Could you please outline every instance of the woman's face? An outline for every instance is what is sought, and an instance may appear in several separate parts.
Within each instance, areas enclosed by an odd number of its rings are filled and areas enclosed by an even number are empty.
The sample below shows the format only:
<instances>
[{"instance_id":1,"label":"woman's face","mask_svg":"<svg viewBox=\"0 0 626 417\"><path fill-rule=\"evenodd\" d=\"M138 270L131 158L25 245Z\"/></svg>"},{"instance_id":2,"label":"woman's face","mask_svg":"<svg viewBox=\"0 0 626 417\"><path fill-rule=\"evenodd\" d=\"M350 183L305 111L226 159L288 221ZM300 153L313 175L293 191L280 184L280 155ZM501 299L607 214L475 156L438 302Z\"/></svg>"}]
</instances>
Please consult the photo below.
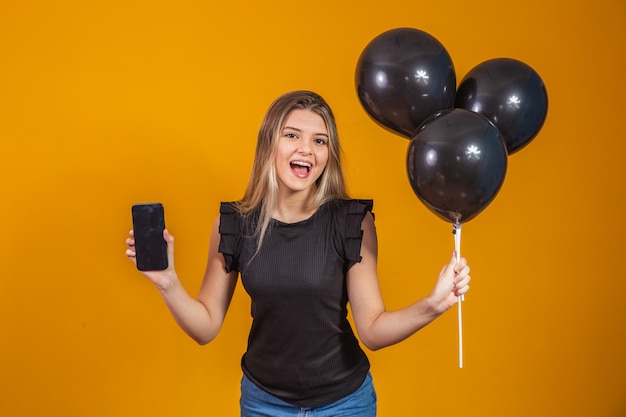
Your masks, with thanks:
<instances>
[{"instance_id":1,"label":"woman's face","mask_svg":"<svg viewBox=\"0 0 626 417\"><path fill-rule=\"evenodd\" d=\"M287 117L278 142L275 163L277 175L281 192L287 191L292 193L309 192L326 167L329 155L328 141L329 137L325 122L321 116L309 110L296 109L292 111Z\"/></svg>"}]
</instances>

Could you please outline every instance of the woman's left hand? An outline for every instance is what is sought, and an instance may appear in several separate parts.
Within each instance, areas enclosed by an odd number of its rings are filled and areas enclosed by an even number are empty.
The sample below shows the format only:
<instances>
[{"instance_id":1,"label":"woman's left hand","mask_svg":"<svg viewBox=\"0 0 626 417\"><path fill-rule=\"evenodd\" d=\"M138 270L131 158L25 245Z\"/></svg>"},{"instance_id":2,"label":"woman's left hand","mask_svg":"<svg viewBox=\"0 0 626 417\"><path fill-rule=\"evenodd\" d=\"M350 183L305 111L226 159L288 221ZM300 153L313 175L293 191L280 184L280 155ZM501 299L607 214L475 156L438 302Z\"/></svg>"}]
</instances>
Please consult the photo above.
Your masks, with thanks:
<instances>
[{"instance_id":1,"label":"woman's left hand","mask_svg":"<svg viewBox=\"0 0 626 417\"><path fill-rule=\"evenodd\" d=\"M457 303L458 298L469 291L469 283L471 279L469 274L470 269L465 258L460 258L457 262L456 253L453 253L450 261L442 268L435 286L429 297L434 308L442 313L450 308Z\"/></svg>"}]
</instances>

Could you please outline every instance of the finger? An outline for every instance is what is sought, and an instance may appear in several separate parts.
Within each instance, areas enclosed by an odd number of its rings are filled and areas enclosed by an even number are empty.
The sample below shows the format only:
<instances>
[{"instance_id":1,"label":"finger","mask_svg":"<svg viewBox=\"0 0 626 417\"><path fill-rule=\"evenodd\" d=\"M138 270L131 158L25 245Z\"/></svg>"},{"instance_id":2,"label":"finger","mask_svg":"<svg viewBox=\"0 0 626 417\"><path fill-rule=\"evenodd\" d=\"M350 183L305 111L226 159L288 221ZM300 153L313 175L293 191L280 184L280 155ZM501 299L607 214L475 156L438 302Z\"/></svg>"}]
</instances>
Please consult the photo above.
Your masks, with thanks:
<instances>
[{"instance_id":1,"label":"finger","mask_svg":"<svg viewBox=\"0 0 626 417\"><path fill-rule=\"evenodd\" d=\"M461 257L455 264L454 266L454 270L456 274L460 273L467 265L467 263L466 259Z\"/></svg>"},{"instance_id":2,"label":"finger","mask_svg":"<svg viewBox=\"0 0 626 417\"><path fill-rule=\"evenodd\" d=\"M457 263L457 254L456 250L452 252L452 256L450 261L449 263L454 265L455 264Z\"/></svg>"},{"instance_id":3,"label":"finger","mask_svg":"<svg viewBox=\"0 0 626 417\"><path fill-rule=\"evenodd\" d=\"M174 240L174 239L173 235L171 235L168 229L164 229L163 234L164 239L165 239L168 244L173 244Z\"/></svg>"},{"instance_id":4,"label":"finger","mask_svg":"<svg viewBox=\"0 0 626 417\"><path fill-rule=\"evenodd\" d=\"M125 252L126 256L130 258L134 258L136 257L136 253L135 251L131 249L127 249Z\"/></svg>"},{"instance_id":5,"label":"finger","mask_svg":"<svg viewBox=\"0 0 626 417\"><path fill-rule=\"evenodd\" d=\"M127 246L131 247L135 245L135 241L134 238L127 238L126 241Z\"/></svg>"},{"instance_id":6,"label":"finger","mask_svg":"<svg viewBox=\"0 0 626 417\"><path fill-rule=\"evenodd\" d=\"M450 269L451 269L454 274L454 268L457 262L456 251L453 251L449 263L445 266Z\"/></svg>"},{"instance_id":7,"label":"finger","mask_svg":"<svg viewBox=\"0 0 626 417\"><path fill-rule=\"evenodd\" d=\"M460 275L464 276L469 275L470 271L470 270L469 266L456 265L455 270L456 275Z\"/></svg>"},{"instance_id":8,"label":"finger","mask_svg":"<svg viewBox=\"0 0 626 417\"><path fill-rule=\"evenodd\" d=\"M134 237L134 231L132 228L129 232L129 234L130 236Z\"/></svg>"},{"instance_id":9,"label":"finger","mask_svg":"<svg viewBox=\"0 0 626 417\"><path fill-rule=\"evenodd\" d=\"M454 293L457 297L461 296L465 294L469 291L470 288L469 285L467 285L460 288L461 289L456 289L454 292Z\"/></svg>"},{"instance_id":10,"label":"finger","mask_svg":"<svg viewBox=\"0 0 626 417\"><path fill-rule=\"evenodd\" d=\"M452 254L451 258L449 262L443 266L440 272L440 275L446 274L449 270L453 277L456 273L454 269L457 261L456 260L456 251L453 251Z\"/></svg>"},{"instance_id":11,"label":"finger","mask_svg":"<svg viewBox=\"0 0 626 417\"><path fill-rule=\"evenodd\" d=\"M163 234L163 236L167 243L167 248L168 262L171 268L172 266L173 268L174 260L174 239L173 235L171 235L167 229L164 229Z\"/></svg>"},{"instance_id":12,"label":"finger","mask_svg":"<svg viewBox=\"0 0 626 417\"><path fill-rule=\"evenodd\" d=\"M173 254L174 246L174 239L173 235L171 235L167 229L164 229L163 234L164 239L167 243L168 254Z\"/></svg>"},{"instance_id":13,"label":"finger","mask_svg":"<svg viewBox=\"0 0 626 417\"><path fill-rule=\"evenodd\" d=\"M471 277L468 275L465 276L461 276L463 277L456 280L455 281L454 285L456 288L460 288L469 284L471 280Z\"/></svg>"}]
</instances>

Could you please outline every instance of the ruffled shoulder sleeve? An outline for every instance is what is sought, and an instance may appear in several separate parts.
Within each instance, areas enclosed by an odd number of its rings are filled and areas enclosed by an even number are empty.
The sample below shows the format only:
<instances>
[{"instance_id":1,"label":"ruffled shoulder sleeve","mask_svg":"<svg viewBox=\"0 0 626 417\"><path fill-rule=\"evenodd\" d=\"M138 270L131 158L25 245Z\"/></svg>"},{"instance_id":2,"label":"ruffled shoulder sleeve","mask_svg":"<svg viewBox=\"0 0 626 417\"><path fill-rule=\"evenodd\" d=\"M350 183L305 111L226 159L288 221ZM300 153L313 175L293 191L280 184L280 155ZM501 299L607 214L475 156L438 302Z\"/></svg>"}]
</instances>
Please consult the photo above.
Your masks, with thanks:
<instances>
[{"instance_id":1,"label":"ruffled shoulder sleeve","mask_svg":"<svg viewBox=\"0 0 626 417\"><path fill-rule=\"evenodd\" d=\"M361 224L367 212L373 213L373 200L346 200L347 208L345 215L344 246L345 250L345 272L356 263L361 261L362 257L360 256L363 232L361 228Z\"/></svg>"},{"instance_id":2,"label":"ruffled shoulder sleeve","mask_svg":"<svg viewBox=\"0 0 626 417\"><path fill-rule=\"evenodd\" d=\"M238 263L240 243L240 223L239 218L240 216L234 202L222 202L220 206L220 221L219 225L220 241L218 251L223 254L225 262L225 266L227 273L238 269Z\"/></svg>"}]
</instances>

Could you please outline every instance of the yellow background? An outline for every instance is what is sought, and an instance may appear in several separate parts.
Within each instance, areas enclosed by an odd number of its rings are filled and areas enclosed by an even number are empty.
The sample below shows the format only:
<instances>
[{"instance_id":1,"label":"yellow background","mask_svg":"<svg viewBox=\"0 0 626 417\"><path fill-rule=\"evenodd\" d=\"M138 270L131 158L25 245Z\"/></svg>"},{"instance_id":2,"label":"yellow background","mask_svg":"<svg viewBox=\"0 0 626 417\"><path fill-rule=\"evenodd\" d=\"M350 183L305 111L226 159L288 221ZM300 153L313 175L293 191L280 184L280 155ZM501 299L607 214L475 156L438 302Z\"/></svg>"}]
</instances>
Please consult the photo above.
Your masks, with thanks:
<instances>
[{"instance_id":1,"label":"yellow background","mask_svg":"<svg viewBox=\"0 0 626 417\"><path fill-rule=\"evenodd\" d=\"M163 201L168 225L176 239L176 266L187 289L194 295L200 285L210 228L221 200L239 199L247 182L258 126L269 103L278 95L293 89L313 89L326 97L336 113L343 142L347 177L353 197L374 198L380 242L380 279L388 309L401 307L426 294L454 246L450 226L430 213L414 196L406 176L405 157L408 141L377 126L360 106L354 87L355 64L365 45L381 32L398 27L415 27L442 41L454 61L458 80L477 64L491 58L511 57L531 65L546 82L550 111L543 130L526 148L510 156L505 184L493 204L463 228L463 252L472 266L473 288L464 305L465 368L458 369L456 309L402 344L370 354L381 416L626 416L626 313L624 267L624 90L626 3L622 0L551 2L544 0L427 2L391 0L382 1L246 2L131 0L58 1L4 0L0 5L1 256L0 283L0 416L238 416L239 361L246 344L250 302L239 286L221 336L208 346L198 347L175 326L158 293L124 256L131 203Z\"/></svg>"}]
</instances>

